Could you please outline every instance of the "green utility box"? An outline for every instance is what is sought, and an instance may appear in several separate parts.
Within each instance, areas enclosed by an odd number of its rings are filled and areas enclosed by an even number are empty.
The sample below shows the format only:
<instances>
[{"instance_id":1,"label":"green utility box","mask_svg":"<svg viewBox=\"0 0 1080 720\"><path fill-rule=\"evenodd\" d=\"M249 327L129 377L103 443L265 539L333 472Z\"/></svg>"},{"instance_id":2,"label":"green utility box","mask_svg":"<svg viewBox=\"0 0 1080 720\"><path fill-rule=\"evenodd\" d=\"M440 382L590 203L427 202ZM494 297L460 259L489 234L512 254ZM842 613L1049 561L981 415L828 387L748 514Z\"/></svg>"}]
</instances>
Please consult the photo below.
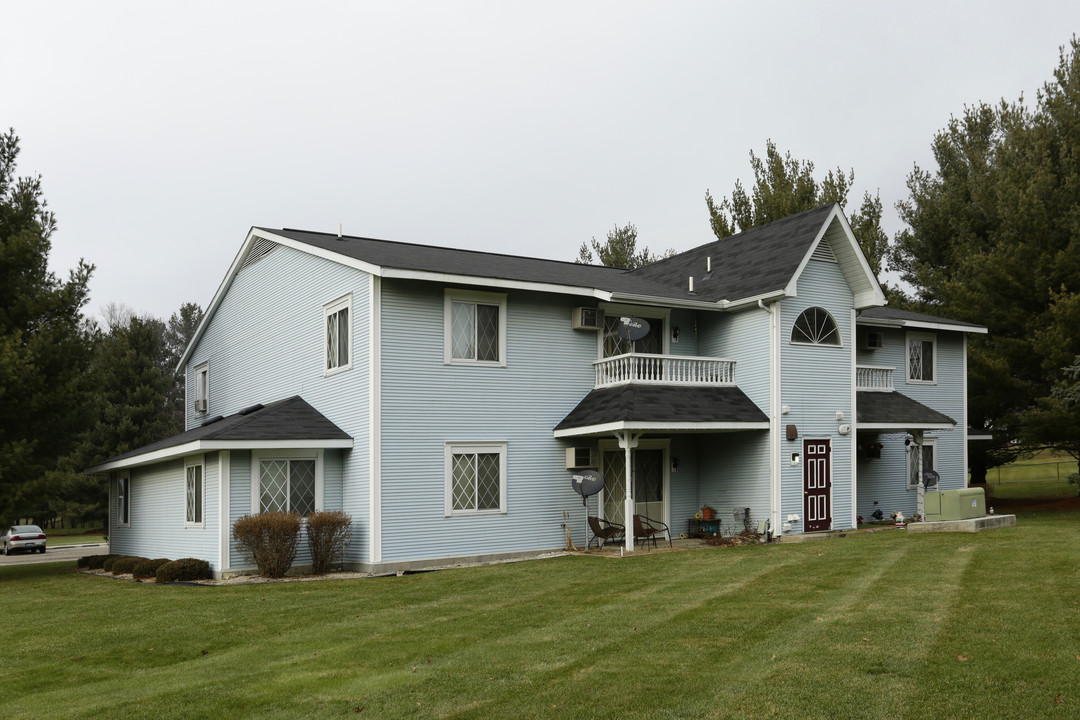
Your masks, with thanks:
<instances>
[{"instance_id":1,"label":"green utility box","mask_svg":"<svg viewBox=\"0 0 1080 720\"><path fill-rule=\"evenodd\" d=\"M985 496L982 488L966 488L961 489L926 493L924 501L925 518L926 522L961 520L982 517L986 516Z\"/></svg>"}]
</instances>

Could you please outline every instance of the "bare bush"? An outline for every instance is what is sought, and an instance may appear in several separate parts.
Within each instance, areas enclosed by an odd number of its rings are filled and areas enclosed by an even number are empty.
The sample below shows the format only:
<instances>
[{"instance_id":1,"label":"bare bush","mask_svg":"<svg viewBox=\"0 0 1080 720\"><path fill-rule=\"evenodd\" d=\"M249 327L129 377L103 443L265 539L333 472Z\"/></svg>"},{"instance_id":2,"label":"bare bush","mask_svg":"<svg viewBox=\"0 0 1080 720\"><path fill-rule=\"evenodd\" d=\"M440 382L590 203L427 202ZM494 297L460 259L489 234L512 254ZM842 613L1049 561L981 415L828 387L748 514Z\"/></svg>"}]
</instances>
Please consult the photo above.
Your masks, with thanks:
<instances>
[{"instance_id":1,"label":"bare bush","mask_svg":"<svg viewBox=\"0 0 1080 720\"><path fill-rule=\"evenodd\" d=\"M260 575L271 578L282 577L287 573L295 559L299 542L301 521L300 515L296 513L274 512L266 512L241 516L233 525L233 535L236 541L237 548L248 560L256 565Z\"/></svg>"},{"instance_id":2,"label":"bare bush","mask_svg":"<svg viewBox=\"0 0 1080 720\"><path fill-rule=\"evenodd\" d=\"M321 511L309 513L306 517L307 539L312 561L312 573L317 574L326 574L333 562L342 560L351 540L351 516L344 511Z\"/></svg>"}]
</instances>

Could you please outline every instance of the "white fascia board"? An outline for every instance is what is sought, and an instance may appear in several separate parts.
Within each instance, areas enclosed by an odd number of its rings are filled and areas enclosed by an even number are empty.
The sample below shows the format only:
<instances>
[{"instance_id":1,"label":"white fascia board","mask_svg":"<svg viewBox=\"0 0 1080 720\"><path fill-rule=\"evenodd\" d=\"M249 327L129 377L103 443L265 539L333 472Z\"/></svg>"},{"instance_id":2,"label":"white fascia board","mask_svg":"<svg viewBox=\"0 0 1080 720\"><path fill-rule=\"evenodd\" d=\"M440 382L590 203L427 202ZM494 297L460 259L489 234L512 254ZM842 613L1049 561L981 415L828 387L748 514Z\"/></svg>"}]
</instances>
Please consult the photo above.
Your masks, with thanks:
<instances>
[{"instance_id":1,"label":"white fascia board","mask_svg":"<svg viewBox=\"0 0 1080 720\"><path fill-rule=\"evenodd\" d=\"M976 441L986 441L993 440L993 435L984 433L968 433L966 436L969 441L973 440Z\"/></svg>"},{"instance_id":2,"label":"white fascia board","mask_svg":"<svg viewBox=\"0 0 1080 720\"><path fill-rule=\"evenodd\" d=\"M457 284L482 287L554 293L596 298L602 300L610 300L611 293L590 287L561 285L554 283L548 283L435 272L392 268L382 268L380 275L384 278L418 280L449 284Z\"/></svg>"},{"instance_id":3,"label":"white fascia board","mask_svg":"<svg viewBox=\"0 0 1080 720\"><path fill-rule=\"evenodd\" d=\"M962 332L980 334L988 334L987 328L979 326L956 325L945 322L938 323L927 321L892 319L869 318L856 320L858 325L870 327L901 328L921 329L941 331Z\"/></svg>"},{"instance_id":4,"label":"white fascia board","mask_svg":"<svg viewBox=\"0 0 1080 720\"><path fill-rule=\"evenodd\" d=\"M695 309L717 310L721 308L717 302L701 300L691 300L626 293L610 292L611 302L619 302L631 304L652 306Z\"/></svg>"},{"instance_id":5,"label":"white fascia board","mask_svg":"<svg viewBox=\"0 0 1080 720\"><path fill-rule=\"evenodd\" d=\"M118 469L137 467L165 461L188 455L223 450L243 450L266 449L274 450L297 449L323 449L340 448L347 449L353 447L353 439L329 439L325 440L198 440L90 467L83 471L89 474L96 474Z\"/></svg>"},{"instance_id":6,"label":"white fascia board","mask_svg":"<svg viewBox=\"0 0 1080 720\"><path fill-rule=\"evenodd\" d=\"M953 430L957 425L950 423L854 423L854 430L874 430L898 432L904 432L912 430Z\"/></svg>"},{"instance_id":7,"label":"white fascia board","mask_svg":"<svg viewBox=\"0 0 1080 720\"><path fill-rule=\"evenodd\" d=\"M751 306L757 306L758 302L771 302L782 299L789 296L786 289L781 289L733 301L725 299L719 302L720 308L724 310L736 311Z\"/></svg>"},{"instance_id":8,"label":"white fascia board","mask_svg":"<svg viewBox=\"0 0 1080 720\"><path fill-rule=\"evenodd\" d=\"M614 422L553 431L554 438L565 438L613 433L621 431L703 433L723 431L756 430L769 430L769 421L749 422L649 422L618 421Z\"/></svg>"},{"instance_id":9,"label":"white fascia board","mask_svg":"<svg viewBox=\"0 0 1080 720\"><path fill-rule=\"evenodd\" d=\"M844 235L852 252L850 256L846 253L836 260L845 276L849 275L845 270L857 269L856 275L861 274L868 282L869 287L862 289L852 288L855 309L884 305L886 301L883 291L852 231L845 215L837 203L828 215L790 280L784 292L793 297L797 295L796 288L797 282L818 246L823 240L834 222L839 222ZM851 268L851 261L848 257L854 257L858 268Z\"/></svg>"}]
</instances>

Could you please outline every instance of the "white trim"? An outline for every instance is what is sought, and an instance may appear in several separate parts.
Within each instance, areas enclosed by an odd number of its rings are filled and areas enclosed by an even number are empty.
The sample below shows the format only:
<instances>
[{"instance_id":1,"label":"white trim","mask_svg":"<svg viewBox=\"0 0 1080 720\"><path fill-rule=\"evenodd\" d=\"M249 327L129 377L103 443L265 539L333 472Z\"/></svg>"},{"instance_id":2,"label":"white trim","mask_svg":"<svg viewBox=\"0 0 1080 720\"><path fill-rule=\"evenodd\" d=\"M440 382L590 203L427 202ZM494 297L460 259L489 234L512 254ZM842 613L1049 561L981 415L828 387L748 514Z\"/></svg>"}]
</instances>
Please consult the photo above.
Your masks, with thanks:
<instances>
[{"instance_id":1,"label":"white trim","mask_svg":"<svg viewBox=\"0 0 1080 720\"><path fill-rule=\"evenodd\" d=\"M962 380L962 409L960 425L962 429L962 455L964 484L965 488L970 486L970 472L968 452L969 428L967 385L968 387L967 372L967 343L966 336L961 336L962 346L962 360L961 364Z\"/></svg>"},{"instance_id":2,"label":"white trim","mask_svg":"<svg viewBox=\"0 0 1080 720\"><path fill-rule=\"evenodd\" d=\"M768 334L770 359L769 364L770 447L770 507L771 521L774 537L783 533L782 512L783 496L782 498L783 473L781 427L783 423L781 395L782 383L781 353L779 349L782 342L782 305L779 301L768 304L769 322Z\"/></svg>"},{"instance_id":3,"label":"white trim","mask_svg":"<svg viewBox=\"0 0 1080 720\"><path fill-rule=\"evenodd\" d=\"M852 426L856 430L871 430L890 431L896 433L917 430L923 431L930 430L953 430L956 425L945 423L915 423L894 422L890 423L857 423Z\"/></svg>"},{"instance_id":4,"label":"white trim","mask_svg":"<svg viewBox=\"0 0 1080 720\"><path fill-rule=\"evenodd\" d=\"M383 268L379 274L384 278L428 281L443 284L452 284L488 288L497 288L505 290L522 290L588 297L604 300L611 299L612 293L598 289L584 286L572 286L534 281L525 281L497 278L392 268Z\"/></svg>"},{"instance_id":5,"label":"white trim","mask_svg":"<svg viewBox=\"0 0 1080 720\"><path fill-rule=\"evenodd\" d=\"M507 511L507 490L508 484L507 441L452 442L448 441L444 443L444 517L470 517L490 515L505 515ZM500 487L499 492L499 508L482 510L455 510L453 506L453 482L452 471L454 455L491 454L499 454Z\"/></svg>"},{"instance_id":6,"label":"white trim","mask_svg":"<svg viewBox=\"0 0 1080 720\"><path fill-rule=\"evenodd\" d=\"M905 384L922 385L938 385L938 358L939 352L937 336L935 333L930 333L914 331L905 332L904 350L905 370ZM931 370L932 380L913 379L911 363L911 341L932 342L932 365Z\"/></svg>"},{"instance_id":7,"label":"white trim","mask_svg":"<svg viewBox=\"0 0 1080 720\"><path fill-rule=\"evenodd\" d=\"M496 293L450 288L444 288L444 364L489 367L507 367L507 295L503 293ZM474 359L453 357L452 316L452 307L455 302L476 305L496 306L499 312L498 325L498 349L499 357L497 361L487 361Z\"/></svg>"},{"instance_id":8,"label":"white trim","mask_svg":"<svg viewBox=\"0 0 1080 720\"><path fill-rule=\"evenodd\" d=\"M854 287L848 271L854 271L847 253L840 252L837 259L848 286L852 290L854 305L856 309L874 306L883 306L886 302L883 291L852 231L846 217L838 204L834 205L785 288L785 293L792 297L797 296L797 283L815 251L835 222L839 222L843 236L848 242L848 249L856 261L858 273L867 281L868 287L859 288ZM837 255L836 249L832 254Z\"/></svg>"},{"instance_id":9,"label":"white trim","mask_svg":"<svg viewBox=\"0 0 1080 720\"><path fill-rule=\"evenodd\" d=\"M352 293L350 292L323 305L323 327L322 332L323 376L329 376L352 369L353 355L354 319L352 308ZM330 318L343 310L346 311L348 320L347 360L344 364L328 367L329 360L328 347L330 340L328 336L329 330L328 322Z\"/></svg>"},{"instance_id":10,"label":"white trim","mask_svg":"<svg viewBox=\"0 0 1080 720\"><path fill-rule=\"evenodd\" d=\"M834 529L835 519L835 477L833 436L800 436L798 448L802 455L800 478L800 490L803 494L803 501L798 511L802 518L802 533L830 531ZM806 493L806 477L809 466L807 459L806 442L828 442L828 463L829 485L828 502L829 516L829 527L824 530L806 530L807 523L805 499Z\"/></svg>"},{"instance_id":11,"label":"white trim","mask_svg":"<svg viewBox=\"0 0 1080 720\"><path fill-rule=\"evenodd\" d=\"M857 418L857 390L856 385L857 363L856 352L857 344L855 340L857 311L853 308L849 311L850 323L850 337L852 338L850 364L851 372L850 389L851 402L849 416L853 431L849 434L850 470L850 498L851 502L850 527L855 528L857 524L858 452L857 431L855 426Z\"/></svg>"},{"instance_id":12,"label":"white trim","mask_svg":"<svg viewBox=\"0 0 1080 720\"><path fill-rule=\"evenodd\" d=\"M199 440L91 467L84 470L88 474L95 474L123 468L139 467L190 454L223 450L264 450L287 449L349 449L353 447L353 439L311 440L287 440Z\"/></svg>"},{"instance_id":13,"label":"white trim","mask_svg":"<svg viewBox=\"0 0 1080 720\"><path fill-rule=\"evenodd\" d=\"M381 278L372 275L369 287L369 341L368 345L369 361L369 475L370 551L370 562L374 564L382 562L381 484L381 438L382 434L381 419L382 415L381 396Z\"/></svg>"},{"instance_id":14,"label":"white trim","mask_svg":"<svg viewBox=\"0 0 1080 720\"><path fill-rule=\"evenodd\" d=\"M201 454L185 458L184 465L184 526L186 530L192 528L199 529L205 528L206 487L205 466L205 455ZM200 507L195 508L198 512L199 520L189 519L187 514L188 502L188 473L191 468L198 468L198 484L202 486L197 491Z\"/></svg>"},{"instance_id":15,"label":"white trim","mask_svg":"<svg viewBox=\"0 0 1080 720\"><path fill-rule=\"evenodd\" d=\"M945 322L875 318L861 318L857 321L860 326L891 328L908 328L982 334L988 334L988 328L978 326L956 325Z\"/></svg>"},{"instance_id":16,"label":"white trim","mask_svg":"<svg viewBox=\"0 0 1080 720\"><path fill-rule=\"evenodd\" d=\"M842 334L839 331L839 325L832 313L823 307L817 305L813 305L802 310L793 322L791 331L788 336L788 341L790 345L828 348L843 348ZM837 343L815 342L802 341L794 339L795 328L800 319L811 310L824 312L832 322L838 342Z\"/></svg>"},{"instance_id":17,"label":"white trim","mask_svg":"<svg viewBox=\"0 0 1080 720\"><path fill-rule=\"evenodd\" d=\"M553 431L553 438L564 438L613 433L622 431L663 432L705 433L719 431L762 430L770 430L770 423L766 421L740 422L683 422L679 421L663 422L628 421L616 421L612 422Z\"/></svg>"},{"instance_id":18,"label":"white trim","mask_svg":"<svg viewBox=\"0 0 1080 720\"><path fill-rule=\"evenodd\" d=\"M220 451L218 455L218 477L219 500L218 504L219 558L219 571L228 571L231 565L230 556L230 547L231 529L230 516L231 456L229 451Z\"/></svg>"},{"instance_id":19,"label":"white trim","mask_svg":"<svg viewBox=\"0 0 1080 720\"><path fill-rule=\"evenodd\" d=\"M251 514L262 512L260 487L261 477L261 462L265 461L282 460L288 461L301 460L309 460L314 461L315 468L314 472L313 509L318 512L324 509L323 501L324 497L324 457L322 449L313 451L297 449L293 450L280 450L271 452L253 451L251 455ZM289 473L290 490L286 493L290 504L289 511L294 511L291 507L291 467Z\"/></svg>"}]
</instances>

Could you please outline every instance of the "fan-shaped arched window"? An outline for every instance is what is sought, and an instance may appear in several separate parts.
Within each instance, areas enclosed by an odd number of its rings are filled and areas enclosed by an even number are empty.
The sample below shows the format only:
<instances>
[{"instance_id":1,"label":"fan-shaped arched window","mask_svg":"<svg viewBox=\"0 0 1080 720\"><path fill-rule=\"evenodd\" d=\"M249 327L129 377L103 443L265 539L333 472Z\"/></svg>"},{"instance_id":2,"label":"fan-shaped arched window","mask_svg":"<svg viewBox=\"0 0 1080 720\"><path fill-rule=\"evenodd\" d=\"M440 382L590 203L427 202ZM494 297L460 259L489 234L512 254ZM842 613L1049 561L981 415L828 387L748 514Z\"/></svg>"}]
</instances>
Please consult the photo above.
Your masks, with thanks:
<instances>
[{"instance_id":1,"label":"fan-shaped arched window","mask_svg":"<svg viewBox=\"0 0 1080 720\"><path fill-rule=\"evenodd\" d=\"M824 309L820 307L811 307L804 311L794 323L791 335L791 343L836 346L841 346L841 340L837 324L831 315Z\"/></svg>"}]
</instances>

